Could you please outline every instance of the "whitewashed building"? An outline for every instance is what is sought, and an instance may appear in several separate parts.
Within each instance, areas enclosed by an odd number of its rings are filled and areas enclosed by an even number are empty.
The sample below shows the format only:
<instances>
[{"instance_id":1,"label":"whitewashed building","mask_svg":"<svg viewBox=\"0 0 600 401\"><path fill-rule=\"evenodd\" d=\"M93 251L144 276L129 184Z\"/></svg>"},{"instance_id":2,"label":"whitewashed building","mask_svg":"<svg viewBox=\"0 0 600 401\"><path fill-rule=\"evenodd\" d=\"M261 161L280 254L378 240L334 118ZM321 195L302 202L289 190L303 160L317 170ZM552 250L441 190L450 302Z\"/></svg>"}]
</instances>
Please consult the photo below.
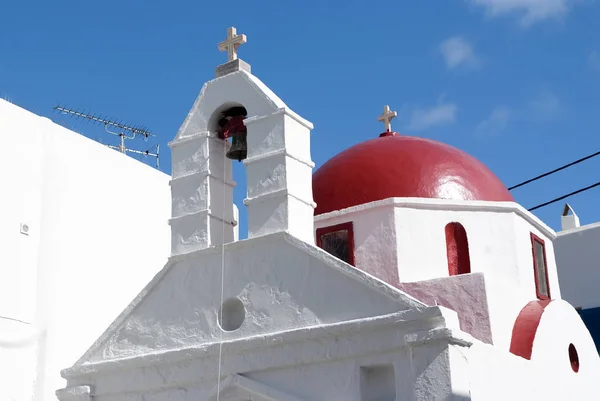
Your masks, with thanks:
<instances>
[{"instance_id":1,"label":"whitewashed building","mask_svg":"<svg viewBox=\"0 0 600 401\"><path fill-rule=\"evenodd\" d=\"M579 218L570 205L566 204L561 217L562 230L558 232L555 241L555 251L559 277L563 298L576 307L595 340L597 348L600 352L600 222L585 225L581 227Z\"/></svg>"},{"instance_id":2,"label":"whitewashed building","mask_svg":"<svg viewBox=\"0 0 600 401\"><path fill-rule=\"evenodd\" d=\"M217 78L205 84L171 145L172 152L170 257L162 269L76 363L61 372L68 384L56 392L60 401L267 400L587 400L599 398L600 362L592 337L574 308L562 299L553 246L557 234L515 202L503 184L479 161L449 145L393 133L390 122L395 114L386 107L381 117L386 131L335 156L313 174L310 147L311 123L297 114L250 72L250 66L237 57L236 50L246 39L232 28L219 48L228 51L229 62L217 68ZM238 240L230 159L243 160L247 174L248 239ZM82 315L75 306L67 311L73 322ZM138 258L142 251L132 248L130 258ZM160 256L146 266L162 262Z\"/></svg>"},{"instance_id":3,"label":"whitewashed building","mask_svg":"<svg viewBox=\"0 0 600 401\"><path fill-rule=\"evenodd\" d=\"M0 287L0 401L56 400L55 391L67 383L60 375L60 369L73 363L160 269L169 256L169 230L170 200L167 175L107 147L5 101L0 100L0 134L4 149L0 162L0 175L4 190L0 203L0 238L2 242L2 257Z\"/></svg>"}]
</instances>

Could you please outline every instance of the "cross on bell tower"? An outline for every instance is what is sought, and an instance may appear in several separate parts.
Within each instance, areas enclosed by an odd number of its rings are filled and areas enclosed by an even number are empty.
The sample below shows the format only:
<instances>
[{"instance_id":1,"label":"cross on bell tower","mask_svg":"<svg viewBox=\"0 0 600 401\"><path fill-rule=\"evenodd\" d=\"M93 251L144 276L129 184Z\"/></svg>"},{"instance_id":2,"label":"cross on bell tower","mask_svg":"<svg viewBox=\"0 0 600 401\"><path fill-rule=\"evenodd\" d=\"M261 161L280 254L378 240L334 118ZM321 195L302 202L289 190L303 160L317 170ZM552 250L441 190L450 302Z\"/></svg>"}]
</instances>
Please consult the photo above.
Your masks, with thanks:
<instances>
[{"instance_id":1,"label":"cross on bell tower","mask_svg":"<svg viewBox=\"0 0 600 401\"><path fill-rule=\"evenodd\" d=\"M237 51L240 45L245 44L247 41L246 35L242 34L238 35L235 27L230 27L227 31L227 35L226 39L218 44L219 51L227 51L228 55L228 62L217 67L216 70L216 76L219 77L229 74L236 71L243 70L250 73L251 69L249 64L238 58Z\"/></svg>"},{"instance_id":2,"label":"cross on bell tower","mask_svg":"<svg viewBox=\"0 0 600 401\"><path fill-rule=\"evenodd\" d=\"M230 27L227 32L227 36L226 40L218 44L219 51L228 51L228 61L232 61L238 58L237 55L237 50L240 45L246 43L248 38L243 34L237 35L236 27Z\"/></svg>"},{"instance_id":3,"label":"cross on bell tower","mask_svg":"<svg viewBox=\"0 0 600 401\"><path fill-rule=\"evenodd\" d=\"M383 122L385 125L386 132L391 132L391 120L397 116L397 112L393 111L391 111L389 105L385 105L383 113L382 115L378 117L378 121Z\"/></svg>"}]
</instances>

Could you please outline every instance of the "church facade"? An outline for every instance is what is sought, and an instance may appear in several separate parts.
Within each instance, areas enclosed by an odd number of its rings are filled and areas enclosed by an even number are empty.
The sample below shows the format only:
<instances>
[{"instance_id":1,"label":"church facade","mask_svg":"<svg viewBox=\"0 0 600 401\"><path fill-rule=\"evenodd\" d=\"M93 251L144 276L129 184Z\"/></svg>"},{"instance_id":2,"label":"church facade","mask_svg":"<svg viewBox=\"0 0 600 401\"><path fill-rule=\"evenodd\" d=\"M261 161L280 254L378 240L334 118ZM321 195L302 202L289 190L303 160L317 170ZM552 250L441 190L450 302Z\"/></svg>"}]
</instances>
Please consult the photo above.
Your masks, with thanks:
<instances>
[{"instance_id":1,"label":"church facade","mask_svg":"<svg viewBox=\"0 0 600 401\"><path fill-rule=\"evenodd\" d=\"M166 265L74 365L61 371L68 385L56 393L60 400L358 400L588 400L597 397L600 363L591 335L574 307L562 299L554 251L555 232L517 203L496 176L476 159L450 146L430 140L400 135L391 130L392 113L387 106L381 118L386 131L337 155L314 172L310 152L311 123L294 112L250 71L250 65L237 58L236 49L247 40L232 29L219 48L228 51L229 62L217 68L217 78L205 84L172 143L172 174L171 255ZM233 201L232 159L243 160L247 174L248 239L239 240L236 230L237 211Z\"/></svg>"}]
</instances>

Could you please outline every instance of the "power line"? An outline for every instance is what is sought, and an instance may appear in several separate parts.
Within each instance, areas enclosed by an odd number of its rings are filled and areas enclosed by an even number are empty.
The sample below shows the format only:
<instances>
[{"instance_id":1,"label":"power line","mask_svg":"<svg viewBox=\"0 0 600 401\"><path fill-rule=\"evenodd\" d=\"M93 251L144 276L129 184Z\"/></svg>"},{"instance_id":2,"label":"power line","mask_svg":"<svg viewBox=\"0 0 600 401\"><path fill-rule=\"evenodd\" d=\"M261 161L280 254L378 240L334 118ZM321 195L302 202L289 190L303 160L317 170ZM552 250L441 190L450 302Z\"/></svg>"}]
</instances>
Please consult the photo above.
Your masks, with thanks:
<instances>
[{"instance_id":1,"label":"power line","mask_svg":"<svg viewBox=\"0 0 600 401\"><path fill-rule=\"evenodd\" d=\"M565 199L569 197L586 191L594 188L600 186L600 181L587 187L583 188L580 189L547 202L537 205L527 210L529 211L533 211L559 201Z\"/></svg>"},{"instance_id":2,"label":"power line","mask_svg":"<svg viewBox=\"0 0 600 401\"><path fill-rule=\"evenodd\" d=\"M558 172L572 166L597 156L600 155L600 151L597 152L567 164L548 172L544 173L533 178L527 180L508 188L508 190L512 190L530 183Z\"/></svg>"}]
</instances>

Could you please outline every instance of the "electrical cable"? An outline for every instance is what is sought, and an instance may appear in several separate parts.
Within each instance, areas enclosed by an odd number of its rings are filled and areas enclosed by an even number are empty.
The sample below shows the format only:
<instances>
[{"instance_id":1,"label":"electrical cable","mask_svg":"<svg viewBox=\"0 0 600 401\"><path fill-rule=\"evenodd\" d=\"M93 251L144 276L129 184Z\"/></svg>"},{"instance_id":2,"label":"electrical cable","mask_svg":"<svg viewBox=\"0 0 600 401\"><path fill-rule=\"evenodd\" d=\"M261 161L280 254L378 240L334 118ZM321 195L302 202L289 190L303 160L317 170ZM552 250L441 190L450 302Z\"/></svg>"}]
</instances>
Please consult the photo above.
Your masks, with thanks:
<instances>
[{"instance_id":1,"label":"electrical cable","mask_svg":"<svg viewBox=\"0 0 600 401\"><path fill-rule=\"evenodd\" d=\"M574 195L581 193L594 188L600 186L600 181L589 186L575 191L554 199L550 201L540 204L528 209L528 211L533 211L540 208L547 206L551 204L567 198Z\"/></svg>"},{"instance_id":2,"label":"electrical cable","mask_svg":"<svg viewBox=\"0 0 600 401\"><path fill-rule=\"evenodd\" d=\"M599 155L600 155L600 151L592 154L572 162L555 169L542 174L527 180L508 188L509 191L531 183L540 179L548 176L560 171L577 164L590 159Z\"/></svg>"}]
</instances>

